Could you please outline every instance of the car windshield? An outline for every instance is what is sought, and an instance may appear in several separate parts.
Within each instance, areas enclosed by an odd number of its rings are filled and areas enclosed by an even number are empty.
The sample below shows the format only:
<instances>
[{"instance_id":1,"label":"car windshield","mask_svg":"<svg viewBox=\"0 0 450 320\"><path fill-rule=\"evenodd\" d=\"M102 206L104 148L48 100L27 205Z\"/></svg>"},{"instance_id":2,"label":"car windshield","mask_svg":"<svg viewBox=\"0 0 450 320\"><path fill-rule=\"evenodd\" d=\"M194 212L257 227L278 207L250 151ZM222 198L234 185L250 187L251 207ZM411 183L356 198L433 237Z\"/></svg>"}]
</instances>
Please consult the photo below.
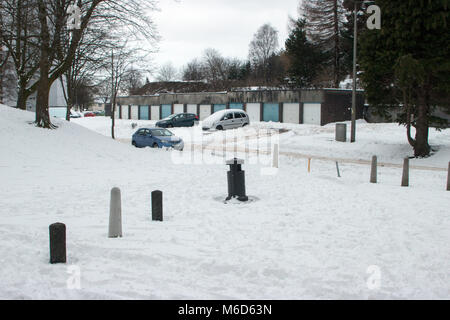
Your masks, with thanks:
<instances>
[{"instance_id":1,"label":"car windshield","mask_svg":"<svg viewBox=\"0 0 450 320\"><path fill-rule=\"evenodd\" d=\"M176 115L177 114L173 114L163 119L164 120L169 120L175 117Z\"/></svg>"},{"instance_id":2,"label":"car windshield","mask_svg":"<svg viewBox=\"0 0 450 320\"><path fill-rule=\"evenodd\" d=\"M173 135L169 130L163 129L155 129L151 131L153 136L171 136Z\"/></svg>"}]
</instances>

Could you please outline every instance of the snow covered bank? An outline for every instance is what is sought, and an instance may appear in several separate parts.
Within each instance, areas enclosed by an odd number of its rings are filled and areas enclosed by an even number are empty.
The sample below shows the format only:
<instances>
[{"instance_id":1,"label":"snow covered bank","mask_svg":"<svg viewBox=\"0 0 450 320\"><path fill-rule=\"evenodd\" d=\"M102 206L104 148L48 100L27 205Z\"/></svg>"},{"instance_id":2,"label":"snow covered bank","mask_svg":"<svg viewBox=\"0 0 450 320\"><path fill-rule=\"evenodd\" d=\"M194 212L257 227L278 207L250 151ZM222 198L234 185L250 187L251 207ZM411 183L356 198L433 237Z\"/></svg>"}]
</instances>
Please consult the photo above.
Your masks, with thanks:
<instances>
[{"instance_id":1,"label":"snow covered bank","mask_svg":"<svg viewBox=\"0 0 450 320\"><path fill-rule=\"evenodd\" d=\"M193 128L175 128L169 129L189 143L199 144L213 142L220 143L226 136L229 146L233 144L235 135L237 137L239 146L243 146L245 136L250 137L250 143L256 149L256 143L255 139L258 131L264 136L261 140L265 139L263 131L271 129L288 131L279 135L280 152L293 152L312 156L334 158L345 158L359 160L369 160L376 154L379 162L402 164L405 157L412 157L414 153L406 138L406 131L404 127L393 123L371 124L367 123L363 120L357 120L356 143L344 143L335 141L335 124L329 124L325 126L306 125L266 122L253 122L251 126L224 132L213 132L206 135L201 129L201 124ZM418 166L432 166L447 169L450 158L450 130L437 131L431 128L429 142L433 150L431 157L423 159L411 159L411 164ZM103 117L87 118L72 119L73 122L109 137L111 136L111 119ZM132 128L131 123L137 123L138 127L153 126L156 121L116 120L116 127L115 134L117 138L129 142L133 133L137 130ZM350 140L350 122L345 122L347 126L347 139ZM264 141L260 141L259 148L264 149L265 145Z\"/></svg>"},{"instance_id":2,"label":"snow covered bank","mask_svg":"<svg viewBox=\"0 0 450 320\"><path fill-rule=\"evenodd\" d=\"M340 299L403 298L448 299L450 290L450 211L450 193L445 191L446 172L412 171L410 188L400 188L401 169L379 168L379 184L369 184L369 170L363 166L341 165L341 179L337 178L334 163L315 161L308 175L305 162L293 164L282 162L276 176L260 175L261 165L246 165L247 194L260 200L245 204L225 203L215 200L226 196L226 167L220 164L200 165L178 165L173 163L170 152L148 148L140 149L118 142L73 123L53 120L60 128L51 131L37 128L27 123L33 120L33 114L0 106L0 263L0 298L17 299L113 299L319 299L336 298ZM48 225L58 221L67 224L68 265L52 265L48 263ZM110 189L115 186L122 188L123 239L107 238ZM164 223L151 222L150 193L156 189L164 191ZM67 289L67 282L71 276L66 268L72 264L80 268L81 289ZM379 270L379 281L371 282L377 273L372 270Z\"/></svg>"}]
</instances>

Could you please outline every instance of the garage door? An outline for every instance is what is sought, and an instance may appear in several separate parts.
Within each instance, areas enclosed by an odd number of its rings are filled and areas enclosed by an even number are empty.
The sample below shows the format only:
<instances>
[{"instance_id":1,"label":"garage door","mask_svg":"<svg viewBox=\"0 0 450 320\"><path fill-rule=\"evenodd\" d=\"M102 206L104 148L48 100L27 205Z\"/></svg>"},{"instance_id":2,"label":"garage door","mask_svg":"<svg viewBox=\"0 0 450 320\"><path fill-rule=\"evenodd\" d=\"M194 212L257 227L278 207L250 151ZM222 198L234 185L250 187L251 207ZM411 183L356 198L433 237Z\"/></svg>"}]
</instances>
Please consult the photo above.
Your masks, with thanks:
<instances>
[{"instance_id":1,"label":"garage door","mask_svg":"<svg viewBox=\"0 0 450 320\"><path fill-rule=\"evenodd\" d=\"M279 105L275 103L264 103L263 108L263 120L267 122L271 121L274 122L279 122Z\"/></svg>"},{"instance_id":2,"label":"garage door","mask_svg":"<svg viewBox=\"0 0 450 320\"><path fill-rule=\"evenodd\" d=\"M226 104L214 104L213 112L215 113L215 112L226 109Z\"/></svg>"},{"instance_id":3,"label":"garage door","mask_svg":"<svg viewBox=\"0 0 450 320\"><path fill-rule=\"evenodd\" d=\"M321 104L319 103L304 103L303 119L303 123L306 124L310 124L321 125Z\"/></svg>"},{"instance_id":4,"label":"garage door","mask_svg":"<svg viewBox=\"0 0 450 320\"><path fill-rule=\"evenodd\" d=\"M200 105L200 114L199 116L200 120L203 120L208 117L211 113L211 105Z\"/></svg>"},{"instance_id":5,"label":"garage door","mask_svg":"<svg viewBox=\"0 0 450 320\"><path fill-rule=\"evenodd\" d=\"M121 119L129 119L129 106L127 105L121 105Z\"/></svg>"},{"instance_id":6,"label":"garage door","mask_svg":"<svg viewBox=\"0 0 450 320\"><path fill-rule=\"evenodd\" d=\"M139 106L135 105L132 105L131 108L131 119L133 119L138 120L139 114Z\"/></svg>"},{"instance_id":7,"label":"garage door","mask_svg":"<svg viewBox=\"0 0 450 320\"><path fill-rule=\"evenodd\" d=\"M160 106L151 106L151 120L160 120Z\"/></svg>"},{"instance_id":8,"label":"garage door","mask_svg":"<svg viewBox=\"0 0 450 320\"><path fill-rule=\"evenodd\" d=\"M299 122L300 111L300 107L299 103L284 103L283 106L283 122L286 123L291 123L298 124Z\"/></svg>"},{"instance_id":9,"label":"garage door","mask_svg":"<svg viewBox=\"0 0 450 320\"><path fill-rule=\"evenodd\" d=\"M149 120L149 106L140 106L139 113L139 119L144 120Z\"/></svg>"},{"instance_id":10,"label":"garage door","mask_svg":"<svg viewBox=\"0 0 450 320\"><path fill-rule=\"evenodd\" d=\"M171 115L172 113L172 106L169 104L163 104L161 110L161 119L163 119Z\"/></svg>"},{"instance_id":11,"label":"garage door","mask_svg":"<svg viewBox=\"0 0 450 320\"><path fill-rule=\"evenodd\" d=\"M243 105L244 107L243 103L230 103L229 108L232 109L238 109L242 110L244 109Z\"/></svg>"},{"instance_id":12,"label":"garage door","mask_svg":"<svg viewBox=\"0 0 450 320\"><path fill-rule=\"evenodd\" d=\"M247 109L247 114L249 115L250 121L260 121L260 103L248 103L247 106L246 111Z\"/></svg>"},{"instance_id":13,"label":"garage door","mask_svg":"<svg viewBox=\"0 0 450 320\"><path fill-rule=\"evenodd\" d=\"M174 113L183 113L184 111L184 105L182 104L174 104Z\"/></svg>"},{"instance_id":14,"label":"garage door","mask_svg":"<svg viewBox=\"0 0 450 320\"><path fill-rule=\"evenodd\" d=\"M187 113L192 113L197 115L197 105L195 104L188 104L187 107Z\"/></svg>"}]
</instances>

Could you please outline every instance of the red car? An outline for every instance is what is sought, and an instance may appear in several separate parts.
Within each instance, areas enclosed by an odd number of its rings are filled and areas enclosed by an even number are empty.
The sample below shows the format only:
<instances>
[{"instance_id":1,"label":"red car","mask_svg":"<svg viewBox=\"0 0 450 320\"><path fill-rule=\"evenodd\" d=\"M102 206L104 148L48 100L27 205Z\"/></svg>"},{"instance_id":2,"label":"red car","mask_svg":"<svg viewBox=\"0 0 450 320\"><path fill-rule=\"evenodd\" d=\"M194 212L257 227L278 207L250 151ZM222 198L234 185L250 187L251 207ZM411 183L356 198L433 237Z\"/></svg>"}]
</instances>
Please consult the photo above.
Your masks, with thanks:
<instances>
[{"instance_id":1,"label":"red car","mask_svg":"<svg viewBox=\"0 0 450 320\"><path fill-rule=\"evenodd\" d=\"M86 112L85 114L84 112L84 117L95 117L95 114L92 112Z\"/></svg>"}]
</instances>

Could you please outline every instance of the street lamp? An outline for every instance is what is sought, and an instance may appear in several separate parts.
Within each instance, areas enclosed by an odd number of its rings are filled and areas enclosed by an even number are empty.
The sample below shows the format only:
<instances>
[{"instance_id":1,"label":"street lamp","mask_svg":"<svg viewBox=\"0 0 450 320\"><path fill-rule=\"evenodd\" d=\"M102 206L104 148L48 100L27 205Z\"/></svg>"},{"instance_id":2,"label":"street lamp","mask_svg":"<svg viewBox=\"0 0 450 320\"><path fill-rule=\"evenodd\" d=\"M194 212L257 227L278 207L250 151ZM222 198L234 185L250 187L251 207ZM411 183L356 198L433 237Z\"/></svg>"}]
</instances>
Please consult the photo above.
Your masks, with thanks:
<instances>
[{"instance_id":1,"label":"street lamp","mask_svg":"<svg viewBox=\"0 0 450 320\"><path fill-rule=\"evenodd\" d=\"M374 1L354 1L354 33L353 56L353 75L352 98L351 121L351 137L350 142L355 142L356 130L356 84L357 74L356 70L357 56L357 3L363 3L367 4L374 3ZM380 29L381 27L380 9L377 5L372 5L367 8L367 13L374 13L367 19L367 25L368 29Z\"/></svg>"}]
</instances>

